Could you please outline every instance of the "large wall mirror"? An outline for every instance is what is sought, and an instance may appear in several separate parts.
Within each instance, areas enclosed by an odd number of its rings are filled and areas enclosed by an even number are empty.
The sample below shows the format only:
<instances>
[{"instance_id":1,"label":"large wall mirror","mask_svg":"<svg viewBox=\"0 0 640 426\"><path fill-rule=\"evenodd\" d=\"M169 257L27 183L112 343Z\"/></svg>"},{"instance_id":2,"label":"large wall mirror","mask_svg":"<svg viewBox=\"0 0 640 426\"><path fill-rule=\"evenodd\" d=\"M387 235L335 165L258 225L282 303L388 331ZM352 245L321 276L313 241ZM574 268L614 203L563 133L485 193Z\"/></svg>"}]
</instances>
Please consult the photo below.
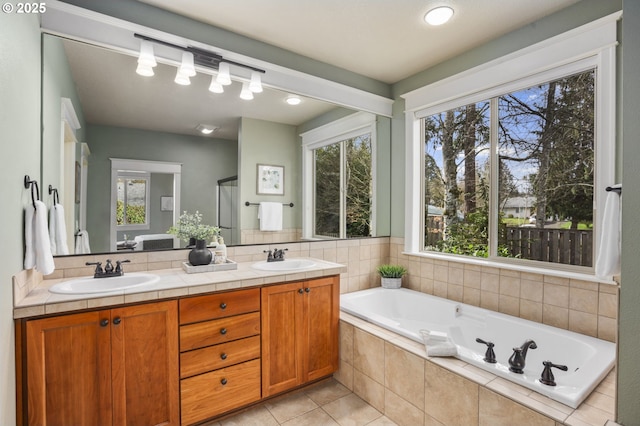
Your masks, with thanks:
<instances>
[{"instance_id":1,"label":"large wall mirror","mask_svg":"<svg viewBox=\"0 0 640 426\"><path fill-rule=\"evenodd\" d=\"M212 76L199 72L187 87L174 83L176 67L159 63L152 78L135 74L137 58L111 49L43 33L43 110L42 177L44 186L53 185L65 210L70 254L112 252L118 250L161 249L185 246L179 242L158 242L183 211L202 213L203 222L220 227L228 245L294 241L300 240L303 208L301 133L353 114L357 111L300 95L302 102L293 107L284 101L293 93L266 87L251 100L240 100L241 83L236 81L221 94L208 91ZM284 203L283 232L270 241L259 233L256 202L275 201ZM124 197L137 200L145 216L139 223L113 231L114 190L116 202ZM256 189L258 164L280 166L284 171L284 194L260 194ZM380 116L377 134L378 145L388 147L390 136L390 119ZM385 206L378 206L377 227L371 234L388 235L389 224ZM124 164L121 159L136 164L153 163L152 172L141 167L125 167L115 172L122 176L114 182L112 164ZM377 179L387 179L389 158L385 156L377 161L384 166ZM75 251L77 233L88 236L85 249ZM216 129L206 136L198 130L199 125ZM146 241L132 248L128 241ZM377 188L389 188L386 181ZM170 172L163 172L163 163Z\"/></svg>"}]
</instances>

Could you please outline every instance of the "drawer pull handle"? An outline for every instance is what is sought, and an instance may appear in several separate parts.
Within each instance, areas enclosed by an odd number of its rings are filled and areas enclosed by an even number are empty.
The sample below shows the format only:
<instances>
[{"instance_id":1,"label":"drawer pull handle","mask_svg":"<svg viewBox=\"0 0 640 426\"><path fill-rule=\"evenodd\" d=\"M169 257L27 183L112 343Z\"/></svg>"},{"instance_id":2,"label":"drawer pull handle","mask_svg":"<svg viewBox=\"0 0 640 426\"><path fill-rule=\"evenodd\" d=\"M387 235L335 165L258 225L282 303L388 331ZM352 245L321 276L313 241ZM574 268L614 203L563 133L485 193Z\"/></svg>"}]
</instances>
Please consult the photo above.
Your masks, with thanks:
<instances>
[{"instance_id":1,"label":"drawer pull handle","mask_svg":"<svg viewBox=\"0 0 640 426\"><path fill-rule=\"evenodd\" d=\"M227 359L227 355L226 353L222 353L220 356L220 357L222 360L226 360Z\"/></svg>"},{"instance_id":2,"label":"drawer pull handle","mask_svg":"<svg viewBox=\"0 0 640 426\"><path fill-rule=\"evenodd\" d=\"M307 293L311 292L310 291L310 288L307 287L307 289L306 287L304 291Z\"/></svg>"},{"instance_id":3,"label":"drawer pull handle","mask_svg":"<svg viewBox=\"0 0 640 426\"><path fill-rule=\"evenodd\" d=\"M223 303L220 304L220 309L224 310L225 309L227 308L227 304L223 302Z\"/></svg>"},{"instance_id":4,"label":"drawer pull handle","mask_svg":"<svg viewBox=\"0 0 640 426\"><path fill-rule=\"evenodd\" d=\"M227 380L228 379L225 378L221 379L220 383L223 385L226 385L227 384Z\"/></svg>"},{"instance_id":5,"label":"drawer pull handle","mask_svg":"<svg viewBox=\"0 0 640 426\"><path fill-rule=\"evenodd\" d=\"M303 294L304 291L301 287L298 291L299 294Z\"/></svg>"},{"instance_id":6,"label":"drawer pull handle","mask_svg":"<svg viewBox=\"0 0 640 426\"><path fill-rule=\"evenodd\" d=\"M227 329L226 328L222 328L220 331L221 334L224 335L227 333Z\"/></svg>"},{"instance_id":7,"label":"drawer pull handle","mask_svg":"<svg viewBox=\"0 0 640 426\"><path fill-rule=\"evenodd\" d=\"M102 327L106 327L109 323L109 320L107 319L102 319L100 322L100 326Z\"/></svg>"},{"instance_id":8,"label":"drawer pull handle","mask_svg":"<svg viewBox=\"0 0 640 426\"><path fill-rule=\"evenodd\" d=\"M121 319L120 317L115 317L117 318L114 318L113 322L116 326L117 325L121 323Z\"/></svg>"}]
</instances>

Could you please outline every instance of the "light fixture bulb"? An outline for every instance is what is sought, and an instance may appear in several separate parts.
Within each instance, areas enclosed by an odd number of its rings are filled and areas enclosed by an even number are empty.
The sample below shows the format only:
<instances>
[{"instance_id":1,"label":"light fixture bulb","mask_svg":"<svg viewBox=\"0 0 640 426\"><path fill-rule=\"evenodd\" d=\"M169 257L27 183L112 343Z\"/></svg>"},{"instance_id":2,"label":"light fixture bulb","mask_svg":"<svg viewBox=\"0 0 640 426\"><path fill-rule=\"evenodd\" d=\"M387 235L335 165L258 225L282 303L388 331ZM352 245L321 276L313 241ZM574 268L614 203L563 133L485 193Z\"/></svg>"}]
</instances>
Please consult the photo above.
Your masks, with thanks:
<instances>
[{"instance_id":1,"label":"light fixture bulb","mask_svg":"<svg viewBox=\"0 0 640 426\"><path fill-rule=\"evenodd\" d=\"M194 64L194 58L193 53L187 51L183 51L182 56L182 61L179 67L179 73L180 73L188 77L192 77L196 75Z\"/></svg>"},{"instance_id":2,"label":"light fixture bulb","mask_svg":"<svg viewBox=\"0 0 640 426\"><path fill-rule=\"evenodd\" d=\"M141 63L139 63L136 70L136 73L142 76L149 77L154 75L153 67L145 65Z\"/></svg>"},{"instance_id":3,"label":"light fixture bulb","mask_svg":"<svg viewBox=\"0 0 640 426\"><path fill-rule=\"evenodd\" d=\"M180 69L178 69L174 82L181 85L190 85L190 80L189 76L182 73Z\"/></svg>"},{"instance_id":4,"label":"light fixture bulb","mask_svg":"<svg viewBox=\"0 0 640 426\"><path fill-rule=\"evenodd\" d=\"M242 86L242 89L240 94L240 98L244 100L251 100L255 97L253 97L253 93L249 88L249 84L245 82L244 82Z\"/></svg>"},{"instance_id":5,"label":"light fixture bulb","mask_svg":"<svg viewBox=\"0 0 640 426\"><path fill-rule=\"evenodd\" d=\"M438 6L428 11L423 19L429 24L435 26L441 25L449 21L453 15L454 11L451 7L447 6Z\"/></svg>"},{"instance_id":6,"label":"light fixture bulb","mask_svg":"<svg viewBox=\"0 0 640 426\"><path fill-rule=\"evenodd\" d=\"M224 88L221 84L216 81L216 77L212 76L211 82L208 90L214 93L222 93L224 92Z\"/></svg>"},{"instance_id":7,"label":"light fixture bulb","mask_svg":"<svg viewBox=\"0 0 640 426\"><path fill-rule=\"evenodd\" d=\"M209 135L213 133L214 131L218 129L218 127L214 126L199 124L196 128L198 131L205 135Z\"/></svg>"},{"instance_id":8,"label":"light fixture bulb","mask_svg":"<svg viewBox=\"0 0 640 426\"><path fill-rule=\"evenodd\" d=\"M224 62L220 62L219 65L218 74L216 80L216 81L222 85L230 85L232 82L231 83L229 64Z\"/></svg>"},{"instance_id":9,"label":"light fixture bulb","mask_svg":"<svg viewBox=\"0 0 640 426\"><path fill-rule=\"evenodd\" d=\"M146 67L153 67L157 66L157 64L154 53L153 46L152 42L145 40L141 40L140 53L137 61L139 65Z\"/></svg>"},{"instance_id":10,"label":"light fixture bulb","mask_svg":"<svg viewBox=\"0 0 640 426\"><path fill-rule=\"evenodd\" d=\"M249 85L249 89L254 93L261 93L263 90L263 86L262 88L260 73L257 71L252 71L251 73L251 77Z\"/></svg>"},{"instance_id":11,"label":"light fixture bulb","mask_svg":"<svg viewBox=\"0 0 640 426\"><path fill-rule=\"evenodd\" d=\"M297 105L301 103L301 98L298 98L300 97L293 95L291 95L286 98L286 103L290 105Z\"/></svg>"}]
</instances>

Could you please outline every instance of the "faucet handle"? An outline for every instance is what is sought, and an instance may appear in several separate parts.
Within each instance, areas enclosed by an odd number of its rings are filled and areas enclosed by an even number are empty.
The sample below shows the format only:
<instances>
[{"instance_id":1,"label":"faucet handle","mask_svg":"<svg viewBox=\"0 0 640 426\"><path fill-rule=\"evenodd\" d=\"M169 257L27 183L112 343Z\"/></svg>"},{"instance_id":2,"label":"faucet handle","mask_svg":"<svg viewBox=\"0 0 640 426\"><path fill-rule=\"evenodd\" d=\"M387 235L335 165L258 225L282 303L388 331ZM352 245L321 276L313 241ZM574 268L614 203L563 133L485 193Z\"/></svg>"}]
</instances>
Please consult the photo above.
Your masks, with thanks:
<instances>
[{"instance_id":1,"label":"faucet handle","mask_svg":"<svg viewBox=\"0 0 640 426\"><path fill-rule=\"evenodd\" d=\"M106 262L106 264L104 268L104 272L107 273L112 273L114 268L112 264L110 259L107 259Z\"/></svg>"},{"instance_id":2,"label":"faucet handle","mask_svg":"<svg viewBox=\"0 0 640 426\"><path fill-rule=\"evenodd\" d=\"M540 382L543 384L550 386L556 386L555 379L553 374L550 368L555 368L559 369L563 371L567 371L568 367L564 365L558 365L554 364L550 361L543 361L544 369L541 375Z\"/></svg>"},{"instance_id":3,"label":"faucet handle","mask_svg":"<svg viewBox=\"0 0 640 426\"><path fill-rule=\"evenodd\" d=\"M126 260L117 260L116 263L115 273L121 274L121 276L124 272L123 269L121 265L123 263L128 263L132 262L128 259Z\"/></svg>"},{"instance_id":4,"label":"faucet handle","mask_svg":"<svg viewBox=\"0 0 640 426\"><path fill-rule=\"evenodd\" d=\"M477 343L485 344L487 347L486 353L485 354L484 361L488 363L495 363L497 362L495 353L493 348L495 346L493 342L485 341L479 338L475 338Z\"/></svg>"},{"instance_id":5,"label":"faucet handle","mask_svg":"<svg viewBox=\"0 0 640 426\"><path fill-rule=\"evenodd\" d=\"M90 266L91 266L95 265L96 267L94 273L95 275L102 274L103 274L103 270L101 266L102 264L102 262L86 262L85 265Z\"/></svg>"}]
</instances>

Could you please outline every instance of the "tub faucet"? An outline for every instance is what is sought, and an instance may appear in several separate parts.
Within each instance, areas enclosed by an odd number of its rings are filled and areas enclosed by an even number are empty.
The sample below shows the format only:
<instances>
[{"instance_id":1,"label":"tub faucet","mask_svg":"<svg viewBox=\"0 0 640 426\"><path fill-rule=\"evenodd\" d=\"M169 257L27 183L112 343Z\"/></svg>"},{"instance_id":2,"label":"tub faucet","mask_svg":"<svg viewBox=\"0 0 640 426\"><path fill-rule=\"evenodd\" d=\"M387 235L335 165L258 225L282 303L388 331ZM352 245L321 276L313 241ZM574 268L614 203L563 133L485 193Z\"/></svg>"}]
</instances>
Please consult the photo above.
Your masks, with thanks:
<instances>
[{"instance_id":1,"label":"tub faucet","mask_svg":"<svg viewBox=\"0 0 640 426\"><path fill-rule=\"evenodd\" d=\"M515 373L523 374L523 370L525 366L525 362L528 349L537 349L536 343L532 340L526 340L521 347L517 347L513 348L513 353L509 359L508 362L510 366L509 370Z\"/></svg>"}]
</instances>

